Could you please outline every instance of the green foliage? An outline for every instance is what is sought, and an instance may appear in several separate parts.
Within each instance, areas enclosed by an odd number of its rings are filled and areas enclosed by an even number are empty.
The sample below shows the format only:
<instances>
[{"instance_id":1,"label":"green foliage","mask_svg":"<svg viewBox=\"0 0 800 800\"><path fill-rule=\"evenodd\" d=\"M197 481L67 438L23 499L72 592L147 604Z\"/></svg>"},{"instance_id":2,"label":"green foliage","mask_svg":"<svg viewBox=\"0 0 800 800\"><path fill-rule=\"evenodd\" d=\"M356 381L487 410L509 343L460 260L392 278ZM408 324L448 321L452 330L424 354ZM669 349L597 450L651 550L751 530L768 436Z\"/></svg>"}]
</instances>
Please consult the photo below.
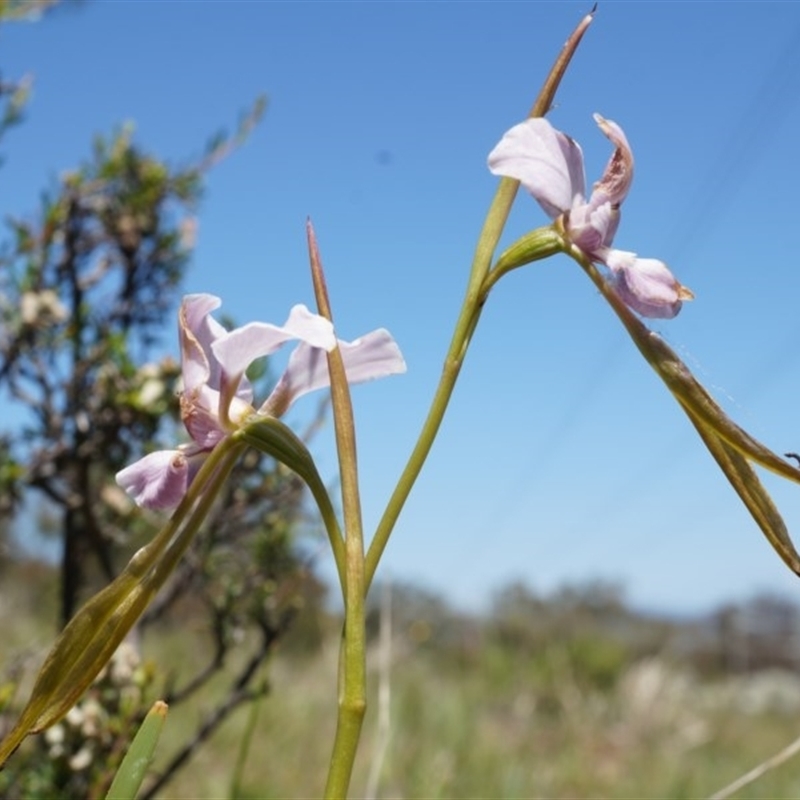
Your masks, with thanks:
<instances>
[{"instance_id":1,"label":"green foliage","mask_svg":"<svg viewBox=\"0 0 800 800\"><path fill-rule=\"evenodd\" d=\"M135 736L122 761L106 796L106 800L134 800L139 790L156 747L167 713L167 707L163 702L157 701L151 708Z\"/></svg>"},{"instance_id":2,"label":"green foliage","mask_svg":"<svg viewBox=\"0 0 800 800\"><path fill-rule=\"evenodd\" d=\"M686 650L681 657L669 655L670 639L662 631L703 639L702 629L713 620L681 622L654 620L621 605L615 618L622 630L610 641L607 612L587 614L584 632L567 643L544 635L534 653L526 643L498 642L495 616L477 618L455 613L434 593L404 585L393 598L390 686L390 742L376 796L461 798L470 797L705 797L797 736L794 720L800 703L800 682L788 675L791 702L749 704L756 686L781 685L772 673L704 679L694 676L692 654ZM329 693L336 680L336 633L314 660L280 656L271 671L273 692L259 714L251 756L243 771L240 797L316 797L324 772L330 734ZM190 774L180 775L165 797L215 797L226 792L226 777L247 722L242 714L220 730L206 760L202 783ZM356 764L352 793L360 794L375 755L377 694L383 677L378 671L377 638L371 639L371 692L362 757ZM742 796L793 798L800 788L800 770L789 763ZM544 616L557 616L568 597L597 598L596 587L572 587L536 601ZM165 742L182 740L183 714L172 719ZM657 637L649 628L657 629L662 650L648 656L636 655ZM304 770L296 770L298 752L303 752ZM619 640L632 643L622 655Z\"/></svg>"},{"instance_id":3,"label":"green foliage","mask_svg":"<svg viewBox=\"0 0 800 800\"><path fill-rule=\"evenodd\" d=\"M246 115L234 137L223 137L199 162L175 168L142 148L134 139L132 126L124 126L108 137L96 136L90 159L61 177L43 196L38 219L23 217L8 219L9 238L0 249L0 390L23 410L21 425L0 441L0 514L14 515L27 492L43 493L52 514L61 516L60 533L64 540L61 622L66 623L82 598L117 575L122 563L154 530L146 518L134 514L113 481L114 474L142 454L175 439L178 410L175 388L180 368L172 359L152 360L152 353L177 302L179 289L194 242L195 214L206 171L239 144L264 109L262 100Z\"/></svg>"}]
</instances>

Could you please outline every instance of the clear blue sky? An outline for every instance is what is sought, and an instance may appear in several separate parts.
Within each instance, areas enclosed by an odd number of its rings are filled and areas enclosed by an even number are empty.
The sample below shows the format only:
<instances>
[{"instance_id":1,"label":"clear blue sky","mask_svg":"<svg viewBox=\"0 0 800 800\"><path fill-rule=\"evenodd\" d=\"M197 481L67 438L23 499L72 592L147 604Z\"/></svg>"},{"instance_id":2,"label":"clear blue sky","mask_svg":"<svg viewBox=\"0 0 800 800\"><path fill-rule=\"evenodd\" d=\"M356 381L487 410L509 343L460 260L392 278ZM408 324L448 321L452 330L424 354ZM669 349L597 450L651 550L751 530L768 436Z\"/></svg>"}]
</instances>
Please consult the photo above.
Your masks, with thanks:
<instances>
[{"instance_id":1,"label":"clear blue sky","mask_svg":"<svg viewBox=\"0 0 800 800\"><path fill-rule=\"evenodd\" d=\"M409 374L357 388L355 394L366 523L375 525L427 409L462 296L473 246L496 184L485 158L505 130L524 117L560 45L591 4L580 2L125 2L106 0L59 11L40 23L9 26L0 31L0 65L6 78L34 72L35 91L27 122L5 141L0 212L35 213L39 191L52 177L86 157L91 136L133 119L141 144L173 160L199 154L207 137L264 92L270 97L267 115L246 146L212 172L200 214L199 240L185 290L218 293L236 319L282 321L291 303L312 301L302 225L308 214L315 220L341 337L351 338L380 325L391 329L409 364ZM679 409L578 266L562 258L519 270L502 281L489 303L433 455L386 552L383 574L424 582L464 606L479 607L502 582L520 578L539 590L596 577L622 581L635 604L687 612L764 589L800 596L800 584L774 554ZM635 152L636 175L615 244L665 261L697 297L675 320L655 325L738 422L779 452L800 449L800 274L797 248L800 108L800 4L762 2L603 2L563 85L550 120L583 144L589 181L597 179L611 150L590 116L597 111L623 126ZM520 193L505 241L546 221L535 201ZM768 479L790 527L800 539L800 488ZM336 474L330 426L314 444L324 475ZM165 330L164 351L178 353L172 319ZM298 422L314 407L311 399L294 414Z\"/></svg>"}]
</instances>

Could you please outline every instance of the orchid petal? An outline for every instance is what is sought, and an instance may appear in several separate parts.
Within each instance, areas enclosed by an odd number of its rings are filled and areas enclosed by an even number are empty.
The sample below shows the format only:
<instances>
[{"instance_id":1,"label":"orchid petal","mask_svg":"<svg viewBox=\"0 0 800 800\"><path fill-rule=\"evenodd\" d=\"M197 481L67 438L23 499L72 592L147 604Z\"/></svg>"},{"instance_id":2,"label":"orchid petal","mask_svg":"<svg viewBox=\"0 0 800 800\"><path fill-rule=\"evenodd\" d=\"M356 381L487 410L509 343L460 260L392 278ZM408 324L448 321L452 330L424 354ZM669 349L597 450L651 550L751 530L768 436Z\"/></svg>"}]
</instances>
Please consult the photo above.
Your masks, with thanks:
<instances>
[{"instance_id":1,"label":"orchid petal","mask_svg":"<svg viewBox=\"0 0 800 800\"><path fill-rule=\"evenodd\" d=\"M220 392L207 386L202 386L190 397L184 394L181 398L181 418L194 443L201 449L211 449L227 435L219 419Z\"/></svg>"},{"instance_id":2,"label":"orchid petal","mask_svg":"<svg viewBox=\"0 0 800 800\"><path fill-rule=\"evenodd\" d=\"M193 294L185 297L181 305L179 316L179 330L181 346L182 373L185 392L191 393L201 386L208 384L219 387L219 369L210 357L209 343L225 331L209 314L221 305L221 299L211 294Z\"/></svg>"},{"instance_id":3,"label":"orchid petal","mask_svg":"<svg viewBox=\"0 0 800 800\"><path fill-rule=\"evenodd\" d=\"M592 254L609 245L612 241L619 224L620 216L620 211L608 201L595 208L585 203L577 203L570 212L568 225L569 237L571 242L587 253Z\"/></svg>"},{"instance_id":4,"label":"orchid petal","mask_svg":"<svg viewBox=\"0 0 800 800\"><path fill-rule=\"evenodd\" d=\"M260 357L270 355L286 342L293 339L299 339L314 347L318 347L327 350L333 349L336 343L331 322L325 318L311 312L303 305L296 305L292 309L286 322L282 327L267 323L253 322L229 332L212 344L211 349L226 374L230 376L241 375L251 363Z\"/></svg>"},{"instance_id":5,"label":"orchid petal","mask_svg":"<svg viewBox=\"0 0 800 800\"><path fill-rule=\"evenodd\" d=\"M168 509L178 505L185 494L189 483L189 463L183 452L179 450L155 451L145 456L116 474L116 481L133 499L137 505L152 509Z\"/></svg>"},{"instance_id":6,"label":"orchid petal","mask_svg":"<svg viewBox=\"0 0 800 800\"><path fill-rule=\"evenodd\" d=\"M604 171L602 178L594 184L590 205L596 206L604 202L609 202L614 205L620 205L626 197L630 188L633 178L634 159L626 137L621 128L611 120L607 120L598 114L594 114L594 118L601 130L616 148Z\"/></svg>"},{"instance_id":7,"label":"orchid petal","mask_svg":"<svg viewBox=\"0 0 800 800\"><path fill-rule=\"evenodd\" d=\"M517 179L530 192L550 217L554 219L572 207L575 197L585 197L585 182L582 151L579 145L569 137L553 128L548 121L542 118L532 118L511 128L489 155L488 163L491 173Z\"/></svg>"},{"instance_id":8,"label":"orchid petal","mask_svg":"<svg viewBox=\"0 0 800 800\"><path fill-rule=\"evenodd\" d=\"M625 303L642 316L653 318L674 318L681 309L683 300L692 298L692 293L678 282L663 262L655 259L636 259L635 254L611 249L606 255L605 262L612 271L614 289Z\"/></svg>"},{"instance_id":9,"label":"orchid petal","mask_svg":"<svg viewBox=\"0 0 800 800\"><path fill-rule=\"evenodd\" d=\"M389 332L384 329L377 329L351 342L338 341L344 363L347 380L350 384L363 382L405 372L406 365L399 348ZM325 350L301 343L291 355L287 369L259 412L280 417L297 398L307 393L331 385Z\"/></svg>"}]
</instances>

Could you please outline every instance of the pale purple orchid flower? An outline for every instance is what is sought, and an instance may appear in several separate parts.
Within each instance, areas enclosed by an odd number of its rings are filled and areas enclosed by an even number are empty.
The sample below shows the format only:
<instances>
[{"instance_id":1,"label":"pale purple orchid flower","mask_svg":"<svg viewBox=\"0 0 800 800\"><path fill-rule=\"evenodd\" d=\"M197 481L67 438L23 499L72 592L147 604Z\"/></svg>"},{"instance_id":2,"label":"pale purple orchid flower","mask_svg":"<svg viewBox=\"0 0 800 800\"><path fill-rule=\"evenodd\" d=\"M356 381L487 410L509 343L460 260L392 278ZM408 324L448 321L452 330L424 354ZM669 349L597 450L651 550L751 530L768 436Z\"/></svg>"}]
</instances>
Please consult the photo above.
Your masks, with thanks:
<instances>
[{"instance_id":1,"label":"pale purple orchid flower","mask_svg":"<svg viewBox=\"0 0 800 800\"><path fill-rule=\"evenodd\" d=\"M570 241L592 260L608 266L614 288L623 301L643 317L672 318L679 312L683 301L694 298L692 292L678 282L664 263L654 259L639 259L635 253L612 249L611 245L620 220L620 207L627 195L633 178L633 156L624 132L616 123L595 114L594 119L615 149L600 180L594 184L591 195L587 200L582 150L576 141L554 128L545 118L532 118L511 128L489 155L488 163L491 173L517 179L533 196L552 220L563 216L566 231Z\"/></svg>"},{"instance_id":2,"label":"pale purple orchid flower","mask_svg":"<svg viewBox=\"0 0 800 800\"><path fill-rule=\"evenodd\" d=\"M338 345L341 350L348 382L356 383L404 372L406 367L398 346L387 331L378 329L350 343L337 340L331 322L300 305L294 305L284 326L256 322L228 331L209 314L221 305L220 298L207 294L195 294L184 297L179 314L183 387L180 398L181 416L192 441L174 449L153 452L117 473L116 481L140 506L160 510L172 508L180 502L203 461L216 445L255 415L281 416L297 398L309 392L330 385L326 354ZM273 353L289 340L299 340L300 344L290 356L288 367L265 402L256 410L253 405L253 389L244 372L254 360Z\"/></svg>"}]
</instances>

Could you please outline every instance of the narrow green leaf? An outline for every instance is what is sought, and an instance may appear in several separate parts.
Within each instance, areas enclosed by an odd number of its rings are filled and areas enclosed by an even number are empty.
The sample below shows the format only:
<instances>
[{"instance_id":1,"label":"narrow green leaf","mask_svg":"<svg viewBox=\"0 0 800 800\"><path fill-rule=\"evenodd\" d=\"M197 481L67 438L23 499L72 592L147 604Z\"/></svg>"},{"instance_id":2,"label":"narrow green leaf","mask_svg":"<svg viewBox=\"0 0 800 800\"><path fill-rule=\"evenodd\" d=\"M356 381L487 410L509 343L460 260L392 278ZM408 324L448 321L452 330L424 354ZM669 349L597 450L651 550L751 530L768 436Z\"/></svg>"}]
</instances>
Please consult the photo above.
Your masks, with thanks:
<instances>
[{"instance_id":1,"label":"narrow green leaf","mask_svg":"<svg viewBox=\"0 0 800 800\"><path fill-rule=\"evenodd\" d=\"M163 701L156 701L150 709L132 742L118 770L106 796L106 800L134 800L149 767L166 718L168 707Z\"/></svg>"}]
</instances>

